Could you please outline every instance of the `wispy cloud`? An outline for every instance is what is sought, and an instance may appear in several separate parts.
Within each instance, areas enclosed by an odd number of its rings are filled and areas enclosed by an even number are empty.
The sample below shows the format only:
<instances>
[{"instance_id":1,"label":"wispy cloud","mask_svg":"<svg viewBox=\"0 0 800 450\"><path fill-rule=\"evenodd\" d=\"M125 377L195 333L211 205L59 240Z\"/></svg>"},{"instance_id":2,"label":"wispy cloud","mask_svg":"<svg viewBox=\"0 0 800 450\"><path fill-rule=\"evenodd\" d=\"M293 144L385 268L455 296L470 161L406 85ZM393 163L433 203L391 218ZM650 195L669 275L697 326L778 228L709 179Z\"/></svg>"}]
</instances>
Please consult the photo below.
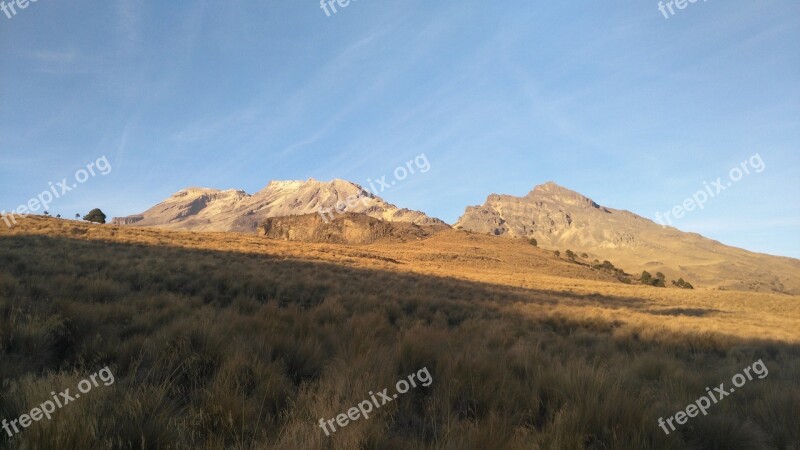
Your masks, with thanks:
<instances>
[{"instance_id":1,"label":"wispy cloud","mask_svg":"<svg viewBox=\"0 0 800 450\"><path fill-rule=\"evenodd\" d=\"M45 50L43 51L38 51L30 54L30 57L42 63L52 63L65 64L74 62L77 58L77 53L73 50L65 50L59 51Z\"/></svg>"},{"instance_id":2,"label":"wispy cloud","mask_svg":"<svg viewBox=\"0 0 800 450\"><path fill-rule=\"evenodd\" d=\"M74 49L63 49L57 50L48 49L30 52L25 56L33 62L29 70L34 73L50 74L55 75L64 75L87 74L94 72L89 61L78 51Z\"/></svg>"},{"instance_id":3,"label":"wispy cloud","mask_svg":"<svg viewBox=\"0 0 800 450\"><path fill-rule=\"evenodd\" d=\"M133 51L138 49L141 45L140 36L140 20L141 14L140 10L144 2L133 0L116 0L117 20L117 25L119 34L121 41L121 48L127 51Z\"/></svg>"}]
</instances>

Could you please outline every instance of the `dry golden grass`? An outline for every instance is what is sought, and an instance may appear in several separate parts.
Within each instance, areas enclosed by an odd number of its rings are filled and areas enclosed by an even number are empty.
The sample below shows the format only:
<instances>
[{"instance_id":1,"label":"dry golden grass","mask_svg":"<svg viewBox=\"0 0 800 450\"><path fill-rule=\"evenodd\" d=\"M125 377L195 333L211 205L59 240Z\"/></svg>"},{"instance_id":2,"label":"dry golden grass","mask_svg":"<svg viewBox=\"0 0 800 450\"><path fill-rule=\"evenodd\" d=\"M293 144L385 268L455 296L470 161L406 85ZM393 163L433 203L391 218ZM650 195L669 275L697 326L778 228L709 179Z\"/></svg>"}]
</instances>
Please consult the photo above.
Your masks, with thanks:
<instances>
[{"instance_id":1,"label":"dry golden grass","mask_svg":"<svg viewBox=\"0 0 800 450\"><path fill-rule=\"evenodd\" d=\"M89 373L109 364L118 380L113 386L58 412L50 422L39 422L11 440L0 432L0 448L379 449L799 449L800 437L796 416L800 408L799 297L699 289L692 291L621 284L611 274L557 258L526 243L452 231L416 243L357 246L279 242L249 235L178 232L102 226L30 216L12 229L0 229L0 418L14 418ZM317 426L319 418L331 418L423 366L431 370L433 385L410 392L366 421L355 422L328 439ZM668 437L657 427L656 418L672 414L760 358L771 371L766 379L751 383Z\"/></svg>"},{"instance_id":2,"label":"dry golden grass","mask_svg":"<svg viewBox=\"0 0 800 450\"><path fill-rule=\"evenodd\" d=\"M718 333L743 338L773 339L793 343L800 342L800 296L698 288L691 290L622 284L611 274L555 257L552 252L531 246L525 240L494 237L459 231L442 232L424 241L400 244L395 243L352 246L331 244L315 244L269 240L248 234L179 232L154 229L94 225L36 217L30 217L9 232L13 234L39 234L124 243L173 246L185 248L265 255L276 258L331 262L351 267L447 277L517 288L551 291L555 295L563 293L553 305L516 305L520 312L530 314L554 313L582 318L599 316L609 320L623 322L626 326L679 332ZM600 297L622 299L622 302L598 301Z\"/></svg>"}]
</instances>

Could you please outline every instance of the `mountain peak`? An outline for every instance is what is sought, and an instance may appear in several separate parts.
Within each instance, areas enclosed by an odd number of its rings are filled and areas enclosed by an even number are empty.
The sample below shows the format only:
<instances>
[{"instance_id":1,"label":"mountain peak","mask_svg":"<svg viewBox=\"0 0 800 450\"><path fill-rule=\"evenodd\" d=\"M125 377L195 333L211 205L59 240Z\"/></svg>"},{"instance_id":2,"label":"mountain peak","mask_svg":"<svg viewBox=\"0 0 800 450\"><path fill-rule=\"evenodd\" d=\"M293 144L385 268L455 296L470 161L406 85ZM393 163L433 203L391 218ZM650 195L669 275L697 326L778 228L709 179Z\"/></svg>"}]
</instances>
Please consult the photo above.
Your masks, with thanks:
<instances>
[{"instance_id":1,"label":"mountain peak","mask_svg":"<svg viewBox=\"0 0 800 450\"><path fill-rule=\"evenodd\" d=\"M351 188L355 190L362 190L361 186L349 181L341 179L333 179L329 181L323 181L312 178L308 178L307 180L273 180L261 191L276 190L298 190L309 186L320 187Z\"/></svg>"},{"instance_id":2,"label":"mountain peak","mask_svg":"<svg viewBox=\"0 0 800 450\"><path fill-rule=\"evenodd\" d=\"M535 186L532 192L565 191L574 192L558 184L553 181L548 181L540 185Z\"/></svg>"},{"instance_id":3,"label":"mountain peak","mask_svg":"<svg viewBox=\"0 0 800 450\"><path fill-rule=\"evenodd\" d=\"M559 185L552 181L549 181L541 185L536 186L526 197L533 199L545 199L570 205L597 208L601 207L591 199L577 192Z\"/></svg>"},{"instance_id":4,"label":"mountain peak","mask_svg":"<svg viewBox=\"0 0 800 450\"><path fill-rule=\"evenodd\" d=\"M296 180L271 180L268 184L263 190L272 189L296 189L304 184L309 183L316 180L310 179L308 181Z\"/></svg>"}]
</instances>

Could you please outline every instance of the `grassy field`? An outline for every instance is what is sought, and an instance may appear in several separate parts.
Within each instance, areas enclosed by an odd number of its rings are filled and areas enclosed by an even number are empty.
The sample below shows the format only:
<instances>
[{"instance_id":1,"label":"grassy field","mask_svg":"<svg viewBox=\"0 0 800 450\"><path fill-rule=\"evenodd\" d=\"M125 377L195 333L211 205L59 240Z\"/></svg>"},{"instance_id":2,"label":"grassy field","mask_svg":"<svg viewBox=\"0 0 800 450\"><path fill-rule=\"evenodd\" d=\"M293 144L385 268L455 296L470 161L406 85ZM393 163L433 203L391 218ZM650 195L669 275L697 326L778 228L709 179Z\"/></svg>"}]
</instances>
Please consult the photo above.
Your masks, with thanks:
<instances>
[{"instance_id":1,"label":"grassy field","mask_svg":"<svg viewBox=\"0 0 800 450\"><path fill-rule=\"evenodd\" d=\"M453 231L416 243L349 246L279 242L248 235L176 232L94 225L32 217L0 234L0 419L13 420L65 389L108 365L117 382L96 389L10 438L0 429L0 448L55 449L626 449L800 449L800 297L701 289L666 289L618 283L613 275L560 259L521 240L501 239ZM667 436L657 424L658 417L669 417L759 359L770 369L767 378L753 380ZM326 437L318 420L333 418L422 368L428 368L433 380Z\"/></svg>"}]
</instances>

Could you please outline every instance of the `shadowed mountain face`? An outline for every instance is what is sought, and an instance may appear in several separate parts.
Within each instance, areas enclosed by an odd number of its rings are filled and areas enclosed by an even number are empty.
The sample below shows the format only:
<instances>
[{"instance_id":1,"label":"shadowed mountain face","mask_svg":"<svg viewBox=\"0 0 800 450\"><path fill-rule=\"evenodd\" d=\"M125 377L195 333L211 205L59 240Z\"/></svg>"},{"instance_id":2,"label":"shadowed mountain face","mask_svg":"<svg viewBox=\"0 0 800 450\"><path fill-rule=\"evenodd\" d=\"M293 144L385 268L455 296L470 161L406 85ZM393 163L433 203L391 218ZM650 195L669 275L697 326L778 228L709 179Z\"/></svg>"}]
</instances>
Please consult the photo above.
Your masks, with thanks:
<instances>
[{"instance_id":1,"label":"shadowed mountain face","mask_svg":"<svg viewBox=\"0 0 800 450\"><path fill-rule=\"evenodd\" d=\"M161 203L140 214L114 219L113 223L119 225L156 226L173 229L216 231L257 232L260 225L268 218L323 213L328 220L333 220L342 213L362 213L371 217L391 222L404 222L422 225L445 225L441 220L429 217L423 213L399 208L366 191L359 185L342 180L324 182L311 179L307 181L273 181L264 189L252 195L240 190L219 190L200 188L191 188L180 191Z\"/></svg>"},{"instance_id":2,"label":"shadowed mountain face","mask_svg":"<svg viewBox=\"0 0 800 450\"><path fill-rule=\"evenodd\" d=\"M524 197L492 194L482 206L469 207L454 227L476 232L509 237L535 238L541 247L587 253L589 259L609 260L626 271L636 273L647 270L653 273L660 270L673 280L679 277L705 285L729 289L800 293L800 260L759 254L728 246L694 233L683 232L671 227L665 227L630 212L603 207L582 195L551 182L536 187Z\"/></svg>"},{"instance_id":3,"label":"shadowed mountain face","mask_svg":"<svg viewBox=\"0 0 800 450\"><path fill-rule=\"evenodd\" d=\"M401 222L390 222L373 218L364 214L347 213L342 215L338 215L332 220L327 220L318 214L268 218L264 223L259 233L271 239L305 242L348 244L368 244L376 242L410 242L425 239L440 231L451 228L445 224L428 226Z\"/></svg>"}]
</instances>

